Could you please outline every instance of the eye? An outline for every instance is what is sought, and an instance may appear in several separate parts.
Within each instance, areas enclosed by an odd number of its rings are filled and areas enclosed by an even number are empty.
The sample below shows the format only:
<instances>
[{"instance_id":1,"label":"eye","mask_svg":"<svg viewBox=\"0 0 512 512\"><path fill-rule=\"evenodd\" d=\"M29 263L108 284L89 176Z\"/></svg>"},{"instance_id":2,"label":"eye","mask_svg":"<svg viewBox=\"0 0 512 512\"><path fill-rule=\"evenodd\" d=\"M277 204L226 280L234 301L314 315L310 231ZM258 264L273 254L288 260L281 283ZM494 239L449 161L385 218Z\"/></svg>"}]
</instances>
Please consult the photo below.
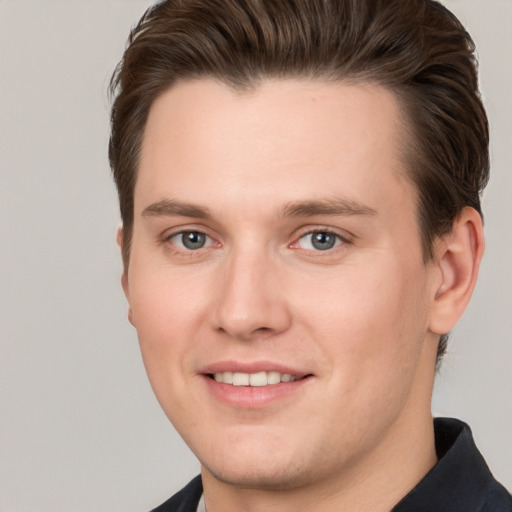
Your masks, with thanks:
<instances>
[{"instance_id":1,"label":"eye","mask_svg":"<svg viewBox=\"0 0 512 512\"><path fill-rule=\"evenodd\" d=\"M203 248L212 244L212 239L204 233L196 231L182 231L172 236L168 239L171 243L181 249L194 251Z\"/></svg>"},{"instance_id":2,"label":"eye","mask_svg":"<svg viewBox=\"0 0 512 512\"><path fill-rule=\"evenodd\" d=\"M297 246L303 249L321 251L327 251L342 244L343 240L340 236L328 231L315 231L303 235L298 241Z\"/></svg>"}]
</instances>

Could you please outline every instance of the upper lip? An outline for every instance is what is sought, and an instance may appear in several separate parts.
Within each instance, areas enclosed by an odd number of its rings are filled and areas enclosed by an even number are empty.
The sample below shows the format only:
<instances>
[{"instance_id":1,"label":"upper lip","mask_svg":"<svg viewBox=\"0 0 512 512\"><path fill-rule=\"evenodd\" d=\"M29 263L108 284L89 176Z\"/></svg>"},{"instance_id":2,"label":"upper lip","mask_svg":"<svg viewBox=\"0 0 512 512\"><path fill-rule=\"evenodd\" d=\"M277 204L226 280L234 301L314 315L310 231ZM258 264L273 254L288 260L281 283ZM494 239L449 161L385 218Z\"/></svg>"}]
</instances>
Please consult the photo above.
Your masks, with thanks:
<instances>
[{"instance_id":1,"label":"upper lip","mask_svg":"<svg viewBox=\"0 0 512 512\"><path fill-rule=\"evenodd\" d=\"M301 378L312 373L294 367L279 363L270 361L257 361L251 362L227 361L220 361L209 364L200 369L199 373L207 375L211 374L227 372L251 374L266 371L266 372L275 371L284 374L289 374L297 378Z\"/></svg>"}]
</instances>

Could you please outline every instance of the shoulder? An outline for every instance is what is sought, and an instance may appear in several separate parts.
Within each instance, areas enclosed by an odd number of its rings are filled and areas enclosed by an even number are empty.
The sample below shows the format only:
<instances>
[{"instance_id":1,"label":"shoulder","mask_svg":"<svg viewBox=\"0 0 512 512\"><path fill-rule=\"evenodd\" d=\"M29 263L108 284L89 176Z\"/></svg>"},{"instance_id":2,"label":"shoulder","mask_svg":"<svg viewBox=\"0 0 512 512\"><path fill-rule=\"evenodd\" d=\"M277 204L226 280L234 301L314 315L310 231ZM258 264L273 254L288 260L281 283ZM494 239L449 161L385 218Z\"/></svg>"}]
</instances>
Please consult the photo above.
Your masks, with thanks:
<instances>
[{"instance_id":1,"label":"shoulder","mask_svg":"<svg viewBox=\"0 0 512 512\"><path fill-rule=\"evenodd\" d=\"M451 475L445 475L445 481L452 483L455 489L459 489L464 496L471 497L466 506L469 506L470 501L475 504L475 509L479 512L512 512L512 496L505 487L496 480L474 442L471 430L468 425L458 420L446 418L440 418L435 420L437 447L447 451L444 455L447 463L446 468L450 470ZM442 448L442 446L448 439L448 447ZM460 478L453 478L453 474L458 474Z\"/></svg>"},{"instance_id":2,"label":"shoulder","mask_svg":"<svg viewBox=\"0 0 512 512\"><path fill-rule=\"evenodd\" d=\"M508 491L494 478L485 461L475 445L471 431L468 425L458 420L447 418L436 418L434 422L436 449L438 457L438 462L426 476L394 508L392 512L512 512L512 498Z\"/></svg>"},{"instance_id":3,"label":"shoulder","mask_svg":"<svg viewBox=\"0 0 512 512\"><path fill-rule=\"evenodd\" d=\"M512 495L499 483L494 479L483 493L484 502L478 512L512 512Z\"/></svg>"},{"instance_id":4,"label":"shoulder","mask_svg":"<svg viewBox=\"0 0 512 512\"><path fill-rule=\"evenodd\" d=\"M161 505L151 511L152 512L196 512L199 501L203 492L201 477L197 476L182 489Z\"/></svg>"}]
</instances>

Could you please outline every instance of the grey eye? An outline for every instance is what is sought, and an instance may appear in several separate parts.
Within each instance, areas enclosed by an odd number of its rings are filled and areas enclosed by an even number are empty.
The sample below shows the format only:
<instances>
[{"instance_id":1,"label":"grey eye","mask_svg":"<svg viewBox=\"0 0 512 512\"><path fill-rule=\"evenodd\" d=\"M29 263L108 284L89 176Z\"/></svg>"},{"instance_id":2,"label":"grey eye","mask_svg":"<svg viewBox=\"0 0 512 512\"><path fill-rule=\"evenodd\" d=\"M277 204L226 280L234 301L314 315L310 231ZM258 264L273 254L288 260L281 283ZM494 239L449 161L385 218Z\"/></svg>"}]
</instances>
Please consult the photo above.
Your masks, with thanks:
<instances>
[{"instance_id":1,"label":"grey eye","mask_svg":"<svg viewBox=\"0 0 512 512\"><path fill-rule=\"evenodd\" d=\"M342 242L341 238L337 235L333 233L325 231L315 231L302 236L299 242L300 247L304 249L314 250L321 251L326 251L331 249L341 244Z\"/></svg>"},{"instance_id":2,"label":"grey eye","mask_svg":"<svg viewBox=\"0 0 512 512\"><path fill-rule=\"evenodd\" d=\"M209 237L205 234L200 232L194 231L185 231L175 235L170 238L171 242L177 246L183 249L192 250L197 250L203 248L206 244Z\"/></svg>"},{"instance_id":3,"label":"grey eye","mask_svg":"<svg viewBox=\"0 0 512 512\"><path fill-rule=\"evenodd\" d=\"M311 242L314 248L318 250L326 250L330 249L334 247L336 242L336 236L329 233L323 232L318 232L316 233L312 233L312 237Z\"/></svg>"},{"instance_id":4,"label":"grey eye","mask_svg":"<svg viewBox=\"0 0 512 512\"><path fill-rule=\"evenodd\" d=\"M205 246L206 239L206 235L202 233L196 232L186 232L182 234L182 242L184 247L191 250L199 249Z\"/></svg>"}]
</instances>

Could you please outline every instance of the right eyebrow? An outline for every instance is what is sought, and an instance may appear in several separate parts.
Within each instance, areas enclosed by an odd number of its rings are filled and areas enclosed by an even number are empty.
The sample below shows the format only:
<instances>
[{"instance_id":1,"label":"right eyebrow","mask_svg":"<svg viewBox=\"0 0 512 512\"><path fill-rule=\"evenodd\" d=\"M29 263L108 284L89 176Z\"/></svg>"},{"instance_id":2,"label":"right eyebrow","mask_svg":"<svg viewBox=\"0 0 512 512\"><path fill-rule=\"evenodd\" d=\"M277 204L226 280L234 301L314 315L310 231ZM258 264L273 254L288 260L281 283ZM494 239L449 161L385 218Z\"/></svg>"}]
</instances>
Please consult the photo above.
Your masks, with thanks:
<instances>
[{"instance_id":1,"label":"right eyebrow","mask_svg":"<svg viewBox=\"0 0 512 512\"><path fill-rule=\"evenodd\" d=\"M151 204L144 209L141 215L144 217L171 216L180 216L204 219L212 218L207 208L190 203L186 203L170 199L165 199Z\"/></svg>"},{"instance_id":2,"label":"right eyebrow","mask_svg":"<svg viewBox=\"0 0 512 512\"><path fill-rule=\"evenodd\" d=\"M282 211L282 216L287 217L305 217L318 215L341 216L353 216L357 215L372 216L378 215L376 210L360 202L338 196L334 196L319 200L291 202L284 207Z\"/></svg>"}]
</instances>

